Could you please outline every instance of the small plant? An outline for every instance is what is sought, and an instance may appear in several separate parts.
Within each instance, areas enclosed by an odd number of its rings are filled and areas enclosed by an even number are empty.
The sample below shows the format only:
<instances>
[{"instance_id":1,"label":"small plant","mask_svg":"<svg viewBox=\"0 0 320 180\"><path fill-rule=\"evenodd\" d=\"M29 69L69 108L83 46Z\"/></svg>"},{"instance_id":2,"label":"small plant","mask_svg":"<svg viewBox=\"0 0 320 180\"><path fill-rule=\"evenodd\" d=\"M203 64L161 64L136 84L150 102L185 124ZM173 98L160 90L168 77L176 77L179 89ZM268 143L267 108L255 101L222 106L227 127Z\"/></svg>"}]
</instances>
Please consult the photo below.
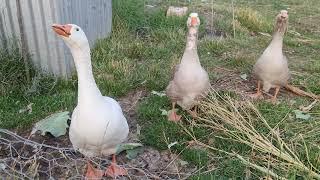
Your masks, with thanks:
<instances>
[{"instance_id":1,"label":"small plant","mask_svg":"<svg viewBox=\"0 0 320 180\"><path fill-rule=\"evenodd\" d=\"M224 45L224 41L220 41L216 40L217 41L207 40L206 39L201 42L199 50L202 54L214 54L215 56L219 56L223 54L226 50L227 48L225 44Z\"/></svg>"}]
</instances>

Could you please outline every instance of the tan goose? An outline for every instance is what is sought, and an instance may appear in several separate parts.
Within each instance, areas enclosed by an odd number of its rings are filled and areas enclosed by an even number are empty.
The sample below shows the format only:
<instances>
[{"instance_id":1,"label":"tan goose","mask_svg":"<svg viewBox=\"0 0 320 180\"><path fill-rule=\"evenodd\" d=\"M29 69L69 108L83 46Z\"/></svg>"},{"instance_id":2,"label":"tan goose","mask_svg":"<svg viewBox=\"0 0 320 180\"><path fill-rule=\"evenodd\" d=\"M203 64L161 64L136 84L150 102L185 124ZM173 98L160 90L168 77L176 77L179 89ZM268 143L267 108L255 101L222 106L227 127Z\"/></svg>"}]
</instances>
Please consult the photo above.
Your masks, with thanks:
<instances>
[{"instance_id":1,"label":"tan goose","mask_svg":"<svg viewBox=\"0 0 320 180\"><path fill-rule=\"evenodd\" d=\"M196 116L196 111L190 111L196 105L196 101L204 95L205 95L210 86L208 74L200 64L199 57L197 51L197 47L198 29L200 24L200 20L197 13L191 13L188 18L187 23L188 30L186 47L182 58L180 64L175 67L173 78L169 83L166 89L167 96L171 99L172 103L172 111L168 114L168 119L172 121L180 121L181 116L177 115L175 111L175 105L178 104L183 109L188 111L193 117Z\"/></svg>"},{"instance_id":2,"label":"tan goose","mask_svg":"<svg viewBox=\"0 0 320 180\"><path fill-rule=\"evenodd\" d=\"M257 91L255 94L249 95L253 98L257 98L262 96L261 88L261 84L263 91L268 92L271 88L275 88L275 92L271 100L272 103L276 103L277 98L277 94L278 94L281 87L285 87L288 90L298 95L305 96L309 97L313 99L320 99L319 96L312 93L306 92L287 83L290 77L287 60L286 56L283 53L283 41L284 35L287 30L288 22L288 12L285 10L281 10L279 14L276 17L276 21L272 40L269 45L265 50L254 66L253 70L253 74L258 78L257 87Z\"/></svg>"},{"instance_id":3,"label":"tan goose","mask_svg":"<svg viewBox=\"0 0 320 180\"><path fill-rule=\"evenodd\" d=\"M90 51L89 43L85 34L79 26L72 24L60 25L56 24L51 27L61 37L69 48L73 56L78 76L78 103L73 112L69 133L70 140L74 148L78 150L87 157L93 157L113 154L113 162L104 173L100 170L93 168L93 167L88 160L86 178L101 178L103 174L106 174L113 177L127 174L125 170L117 165L115 160L116 146L124 141L127 137L129 130L126 119L118 102L111 98L102 95L95 82L92 71Z\"/></svg>"},{"instance_id":4,"label":"tan goose","mask_svg":"<svg viewBox=\"0 0 320 180\"><path fill-rule=\"evenodd\" d=\"M288 13L286 10L282 10L276 17L276 22L275 24L273 37L271 42L257 61L253 69L253 74L258 78L257 87L257 92L251 97L256 98L262 95L261 88L261 83L262 85L263 91L268 92L271 88L275 88L275 93L271 100L274 104L276 101L277 95L281 87L286 86L288 82L290 76L287 61L287 59L283 53L282 49L283 45L283 41L284 35L287 29L288 21Z\"/></svg>"}]
</instances>

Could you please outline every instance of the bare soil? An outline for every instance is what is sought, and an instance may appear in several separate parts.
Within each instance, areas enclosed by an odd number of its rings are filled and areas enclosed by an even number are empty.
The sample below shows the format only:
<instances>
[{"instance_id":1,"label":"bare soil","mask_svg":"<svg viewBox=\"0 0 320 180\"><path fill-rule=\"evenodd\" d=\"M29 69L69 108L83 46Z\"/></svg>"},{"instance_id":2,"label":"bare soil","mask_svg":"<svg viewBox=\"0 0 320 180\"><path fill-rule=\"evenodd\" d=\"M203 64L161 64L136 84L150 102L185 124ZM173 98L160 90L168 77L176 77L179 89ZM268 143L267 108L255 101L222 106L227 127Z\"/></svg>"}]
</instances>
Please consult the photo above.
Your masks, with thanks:
<instances>
[{"instance_id":1,"label":"bare soil","mask_svg":"<svg viewBox=\"0 0 320 180\"><path fill-rule=\"evenodd\" d=\"M78 152L74 151L67 135L56 138L49 134L45 136L38 134L30 136L31 129L21 131L21 130L14 132L24 139L10 135L0 133L0 177L9 178L15 177L19 179L48 179L51 177L55 179L83 179L86 169L86 159ZM161 152L153 148L144 146L142 152L133 160L127 158L125 153L121 153L117 158L118 164L124 167L128 170L128 177L119 177L119 179L185 179L197 170L194 166L187 164L178 157L178 155L172 153L168 150ZM146 90L140 89L129 93L126 97L119 98L119 102L128 121L130 131L127 142L139 142L140 127L137 121L137 109L140 99L147 95ZM102 159L96 158L91 160L98 166L103 169L110 164L110 157L103 157ZM105 176L104 179L110 179Z\"/></svg>"},{"instance_id":2,"label":"bare soil","mask_svg":"<svg viewBox=\"0 0 320 180\"><path fill-rule=\"evenodd\" d=\"M212 70L221 76L216 80L211 83L212 88L217 91L222 90L226 90L230 92L234 92L235 94L239 95L242 100L252 100L249 95L255 93L257 88L257 79L256 79L250 74L248 74L246 79L241 78L242 73L238 71L233 69L229 69L221 67L214 67ZM279 93L277 97L278 97L279 101L281 101L281 99L291 99L296 95L291 92L290 92L283 88L281 88ZM263 97L256 100L266 100L270 99L273 95L274 93L274 89L271 89L268 93L264 92L263 93Z\"/></svg>"}]
</instances>

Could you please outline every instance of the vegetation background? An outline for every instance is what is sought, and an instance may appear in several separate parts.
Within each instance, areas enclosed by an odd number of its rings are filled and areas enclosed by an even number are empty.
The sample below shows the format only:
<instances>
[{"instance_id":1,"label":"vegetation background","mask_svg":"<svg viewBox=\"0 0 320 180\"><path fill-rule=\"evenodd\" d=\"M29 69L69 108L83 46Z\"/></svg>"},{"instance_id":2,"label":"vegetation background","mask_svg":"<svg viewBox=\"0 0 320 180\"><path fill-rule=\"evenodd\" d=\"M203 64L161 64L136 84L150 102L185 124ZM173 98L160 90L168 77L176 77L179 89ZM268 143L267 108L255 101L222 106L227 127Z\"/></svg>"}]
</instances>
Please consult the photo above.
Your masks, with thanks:
<instances>
[{"instance_id":1,"label":"vegetation background","mask_svg":"<svg viewBox=\"0 0 320 180\"><path fill-rule=\"evenodd\" d=\"M250 145L243 143L234 137L230 137L223 131L201 126L203 122L192 119L185 114L185 121L180 124L169 123L162 114L161 109L169 110L170 103L167 97L154 95L152 91L162 92L170 80L172 67L179 62L185 47L186 33L186 17L166 17L165 12L169 5L180 6L188 6L190 12L198 12L202 21L199 34L198 51L202 65L208 71L213 87L221 98L212 98L218 96L214 92L209 98L212 106L225 98L232 97L231 102L243 102L246 92L254 91L255 84L250 78L252 66L271 40L275 16L281 9L287 9L289 13L289 28L284 40L284 52L289 60L289 66L292 73L291 84L316 94L320 94L320 13L320 2L316 0L283 0L279 1L247 0L228 1L220 0L185 1L173 0L164 1L156 0L114 0L113 5L113 27L111 37L99 41L92 49L92 56L94 75L100 89L104 95L120 98L137 90L144 90L146 94L137 105L137 120L141 127L140 140L146 145L162 150L167 149L169 143L178 142L170 149L180 155L184 160L197 166L199 170L193 178L214 177L255 179L259 177L268 177L266 173L241 160L238 155L251 162L289 179L310 179L310 173L269 153L259 151ZM35 70L31 69L33 79L31 84L27 84L22 57L17 50L10 53L3 48L0 52L0 127L20 131L31 128L35 122L57 111L66 110L72 111L76 103L77 77L65 80L40 74ZM308 169L319 174L320 162L320 128L319 115L320 107L317 103L311 110L302 114L311 116L307 118L297 118L296 113L300 106L308 106L312 101L306 98L296 96L285 91L281 91L278 105L274 105L263 100L254 102L255 106L271 128L266 128L263 123L252 123L253 128L273 143L278 142L270 132L277 131L277 137L281 138ZM199 145L190 145L194 138L199 139L205 144L223 151L218 151ZM273 164L282 164L285 169L274 168ZM202 118L214 117L209 113L203 113ZM263 157L269 165L262 163ZM257 115L252 118L259 119ZM191 132L192 136L186 132Z\"/></svg>"}]
</instances>

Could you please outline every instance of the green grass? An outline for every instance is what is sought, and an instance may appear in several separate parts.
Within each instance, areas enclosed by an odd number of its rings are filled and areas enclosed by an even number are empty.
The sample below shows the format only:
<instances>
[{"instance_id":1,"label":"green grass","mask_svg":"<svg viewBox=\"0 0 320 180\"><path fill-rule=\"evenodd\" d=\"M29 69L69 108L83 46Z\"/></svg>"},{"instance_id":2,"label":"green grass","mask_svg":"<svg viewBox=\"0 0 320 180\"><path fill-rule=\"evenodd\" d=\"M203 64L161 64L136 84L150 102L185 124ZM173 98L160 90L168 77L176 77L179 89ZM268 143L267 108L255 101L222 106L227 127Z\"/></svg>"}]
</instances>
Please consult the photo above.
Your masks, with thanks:
<instances>
[{"instance_id":1,"label":"green grass","mask_svg":"<svg viewBox=\"0 0 320 180\"><path fill-rule=\"evenodd\" d=\"M36 120L57 111L70 108L74 102L73 99L75 95L74 88L70 88L71 82L56 81L56 84L52 78L46 77L37 78L33 86L27 82L25 71L24 62L19 54L18 50L14 50L10 53L4 50L0 50L0 56L2 57L0 65L1 70L0 75L1 82L0 87L0 127L5 128L13 128L28 127ZM32 109L32 113L24 112L18 112L26 107L33 102ZM35 71L31 68L30 69L31 75L35 76Z\"/></svg>"},{"instance_id":2,"label":"green grass","mask_svg":"<svg viewBox=\"0 0 320 180\"><path fill-rule=\"evenodd\" d=\"M23 60L19 54L19 51L13 47L13 49L11 53L4 49L0 49L0 57L2 58L2 62L0 68L0 77L1 81L0 86L0 95L5 95L9 93L13 93L19 91L25 91L27 79L25 77L26 72L23 64L24 64Z\"/></svg>"},{"instance_id":3,"label":"green grass","mask_svg":"<svg viewBox=\"0 0 320 180\"><path fill-rule=\"evenodd\" d=\"M179 143L172 148L178 153L183 150L182 157L191 162L200 166L200 167L205 166L208 162L208 158L206 152L198 149L190 148L185 148L189 141L193 140L188 136L180 125L168 121L167 116L161 115L161 109L170 109L170 103L168 99L169 98L156 96L151 96L144 101L139 107L139 121L138 119L139 124L143 124L141 140L143 143L157 148L163 150L167 149L170 143L178 142ZM200 128L195 127L191 129L195 135L200 137L203 136L207 136L208 132Z\"/></svg>"},{"instance_id":4,"label":"green grass","mask_svg":"<svg viewBox=\"0 0 320 180\"><path fill-rule=\"evenodd\" d=\"M137 88L144 88L150 92L151 90L162 91L168 84L172 67L179 62L185 47L186 17L166 17L165 13L167 5L187 5L193 11L199 12L201 19L200 34L204 35L199 41L198 50L202 65L207 69L212 81L221 76L213 69L217 66L235 70L240 73L250 74L253 64L270 41L270 37L258 34L260 32L271 33L275 16L282 8L289 8L289 30L284 40L284 50L289 60L290 70L296 72L292 76L291 82L308 90L315 93L320 93L320 65L319 61L320 43L319 29L320 27L319 4L317 0L301 1L297 0L269 1L258 0L250 1L241 0L234 1L235 13L235 35L233 30L232 19L232 3L221 0L214 1L213 5L209 2L193 1L157 1L139 0L135 1L115 0L113 4L113 24L111 37L98 41L92 49L92 57L94 73L98 86L104 95L115 97L120 97ZM30 128L33 123L57 111L73 109L76 103L77 81L76 76L67 81L41 75L33 85L32 92L26 93L30 89L31 84L26 83L23 63L18 53L9 54L0 50L1 61L0 66L0 127L14 129ZM212 153L192 147L187 147L187 143L191 140L180 125L167 121L165 116L161 115L160 109L170 109L170 103L167 98L152 95L145 98L138 108L138 121L142 128L141 141L145 144L162 150L167 149L168 143L179 142L171 149L177 153L182 151L181 156L187 161L200 167L206 166L193 178L197 179L208 178L237 178L242 180L249 168L233 157L228 157L219 153L214 155L222 158L216 161L211 161ZM281 104L275 106L263 101L256 104L272 127L277 125L285 130L284 135L293 139L299 139L298 134L304 134L306 143L310 150L310 161L318 165L320 140L311 127L318 125L320 106L316 106L311 112L313 119L307 122L293 118L292 110L298 109L300 105L307 105L311 102L307 98L295 97L291 99L281 98ZM193 132L196 137L212 141L221 149L236 151L240 154L247 155L251 150L239 144L222 141L206 130L197 127L187 126ZM205 32L212 29L223 32L226 38L211 37ZM19 113L19 110L24 108L32 102L32 113ZM207 164L213 164L217 168L205 175L200 174L208 169ZM303 148L297 148L302 157L306 157ZM252 171L251 177L256 177L262 174ZM35 77L37 73L33 69L31 75ZM146 4L156 5L149 9ZM290 176L296 178L293 171ZM265 133L263 128L260 133ZM180 110L179 113L186 114ZM212 10L215 14L211 15Z\"/></svg>"}]
</instances>

